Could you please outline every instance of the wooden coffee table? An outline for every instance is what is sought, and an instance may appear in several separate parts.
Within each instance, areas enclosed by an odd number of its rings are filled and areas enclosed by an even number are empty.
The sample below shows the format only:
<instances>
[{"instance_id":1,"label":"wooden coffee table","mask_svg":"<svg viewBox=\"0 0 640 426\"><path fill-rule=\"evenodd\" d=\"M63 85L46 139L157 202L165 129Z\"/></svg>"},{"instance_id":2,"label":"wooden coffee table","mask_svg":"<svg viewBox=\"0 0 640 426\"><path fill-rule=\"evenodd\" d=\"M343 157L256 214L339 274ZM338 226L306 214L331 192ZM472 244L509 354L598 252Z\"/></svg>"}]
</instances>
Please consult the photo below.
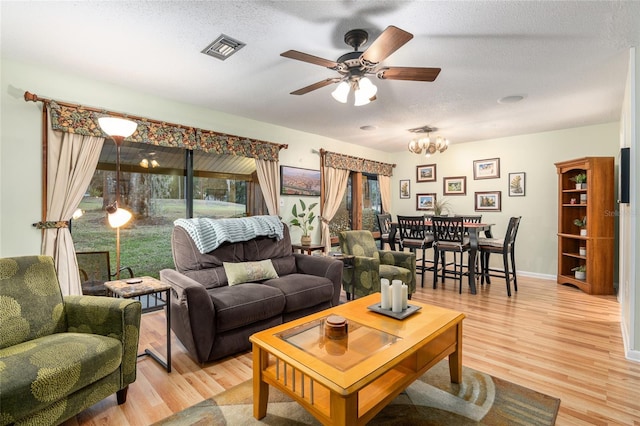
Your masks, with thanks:
<instances>
[{"instance_id":1,"label":"wooden coffee table","mask_svg":"<svg viewBox=\"0 0 640 426\"><path fill-rule=\"evenodd\" d=\"M451 382L460 383L462 375L462 327L463 313L410 301L410 305L419 306L420 310L405 319L400 320L370 311L367 307L380 302L380 294L376 293L336 307L254 334L250 338L253 345L253 373L254 417L260 419L266 417L269 385L276 387L300 404L323 424L346 425L364 425L416 379L441 360L448 356ZM324 320L330 315L340 315L348 320L348 333L346 339L334 340L324 337Z\"/></svg>"}]
</instances>

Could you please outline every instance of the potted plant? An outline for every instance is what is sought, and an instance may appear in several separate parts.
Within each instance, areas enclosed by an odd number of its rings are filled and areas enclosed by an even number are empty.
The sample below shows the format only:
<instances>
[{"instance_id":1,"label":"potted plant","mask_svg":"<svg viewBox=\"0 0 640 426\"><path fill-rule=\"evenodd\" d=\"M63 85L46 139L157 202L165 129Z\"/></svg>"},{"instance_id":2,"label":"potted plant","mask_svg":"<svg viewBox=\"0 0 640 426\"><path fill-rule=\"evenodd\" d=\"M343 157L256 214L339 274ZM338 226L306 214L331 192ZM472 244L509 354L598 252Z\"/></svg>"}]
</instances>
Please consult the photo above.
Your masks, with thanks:
<instances>
[{"instance_id":1,"label":"potted plant","mask_svg":"<svg viewBox=\"0 0 640 426\"><path fill-rule=\"evenodd\" d=\"M575 275L575 278L581 280L585 280L586 278L586 266L584 265L580 265L580 266L573 268L572 271L574 271Z\"/></svg>"},{"instance_id":2,"label":"potted plant","mask_svg":"<svg viewBox=\"0 0 640 426\"><path fill-rule=\"evenodd\" d=\"M587 177L586 173L583 172L578 174L571 178L570 179L570 180L575 182L576 186L576 189L585 189L586 187L586 183Z\"/></svg>"},{"instance_id":3,"label":"potted plant","mask_svg":"<svg viewBox=\"0 0 640 426\"><path fill-rule=\"evenodd\" d=\"M577 226L581 228L580 231L580 235L582 236L586 236L587 234L586 224L587 220L586 216L582 219L575 219L573 223Z\"/></svg>"},{"instance_id":4,"label":"potted plant","mask_svg":"<svg viewBox=\"0 0 640 426\"><path fill-rule=\"evenodd\" d=\"M299 209L297 203L293 205L292 210L293 219L290 220L291 226L298 227L302 230L301 245L311 245L311 237L308 233L314 229L313 223L317 217L312 210L314 208L319 204L316 202L307 206L305 202L301 199L299 199Z\"/></svg>"},{"instance_id":5,"label":"potted plant","mask_svg":"<svg viewBox=\"0 0 640 426\"><path fill-rule=\"evenodd\" d=\"M441 216L444 212L451 213L449 201L443 197L435 202L434 205L434 215L437 216Z\"/></svg>"}]
</instances>

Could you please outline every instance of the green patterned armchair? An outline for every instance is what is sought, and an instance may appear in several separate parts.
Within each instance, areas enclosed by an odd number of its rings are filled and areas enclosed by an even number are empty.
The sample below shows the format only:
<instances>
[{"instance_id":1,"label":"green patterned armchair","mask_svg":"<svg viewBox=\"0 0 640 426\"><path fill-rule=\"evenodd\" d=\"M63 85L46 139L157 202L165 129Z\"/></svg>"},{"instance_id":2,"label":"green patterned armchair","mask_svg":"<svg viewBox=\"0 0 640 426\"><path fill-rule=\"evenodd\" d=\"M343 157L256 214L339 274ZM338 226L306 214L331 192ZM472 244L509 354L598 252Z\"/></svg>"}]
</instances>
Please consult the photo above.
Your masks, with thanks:
<instances>
[{"instance_id":1,"label":"green patterned armchair","mask_svg":"<svg viewBox=\"0 0 640 426\"><path fill-rule=\"evenodd\" d=\"M53 261L49 256L0 258L0 425L17 424L50 425L59 424L110 395L116 392L118 405L125 402L128 385L135 381L137 353L140 326L141 306L139 301L92 296L62 296Z\"/></svg>"},{"instance_id":2,"label":"green patterned armchair","mask_svg":"<svg viewBox=\"0 0 640 426\"><path fill-rule=\"evenodd\" d=\"M347 294L356 297L361 297L380 291L380 278L386 278L390 280L397 279L401 280L408 286L409 298L416 290L416 260L415 253L397 251L379 250L371 232L367 230L354 230L339 232L339 240L342 253L354 255L353 268L344 268L342 281L343 288Z\"/></svg>"}]
</instances>

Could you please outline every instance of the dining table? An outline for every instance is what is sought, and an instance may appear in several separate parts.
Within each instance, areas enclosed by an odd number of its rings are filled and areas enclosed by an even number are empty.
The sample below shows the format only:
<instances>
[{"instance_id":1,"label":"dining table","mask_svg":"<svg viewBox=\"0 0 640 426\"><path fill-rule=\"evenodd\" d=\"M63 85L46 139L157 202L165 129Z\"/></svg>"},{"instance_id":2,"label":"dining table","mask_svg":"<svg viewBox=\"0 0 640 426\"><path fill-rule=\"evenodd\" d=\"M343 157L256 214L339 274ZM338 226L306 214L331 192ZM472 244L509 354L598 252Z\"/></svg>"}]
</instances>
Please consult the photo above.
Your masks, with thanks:
<instances>
[{"instance_id":1,"label":"dining table","mask_svg":"<svg viewBox=\"0 0 640 426\"><path fill-rule=\"evenodd\" d=\"M468 265L475 265L478 249L478 242L479 234L483 231L486 238L492 238L491 228L494 225L490 223L479 223L465 222L463 225L465 233L468 233L470 246ZM390 222L389 239L390 251L396 251L396 235L398 226L397 222ZM470 267L468 272L469 286L471 294L477 294L477 290L475 282L475 268ZM426 229L431 229L433 225L431 220L425 220Z\"/></svg>"}]
</instances>

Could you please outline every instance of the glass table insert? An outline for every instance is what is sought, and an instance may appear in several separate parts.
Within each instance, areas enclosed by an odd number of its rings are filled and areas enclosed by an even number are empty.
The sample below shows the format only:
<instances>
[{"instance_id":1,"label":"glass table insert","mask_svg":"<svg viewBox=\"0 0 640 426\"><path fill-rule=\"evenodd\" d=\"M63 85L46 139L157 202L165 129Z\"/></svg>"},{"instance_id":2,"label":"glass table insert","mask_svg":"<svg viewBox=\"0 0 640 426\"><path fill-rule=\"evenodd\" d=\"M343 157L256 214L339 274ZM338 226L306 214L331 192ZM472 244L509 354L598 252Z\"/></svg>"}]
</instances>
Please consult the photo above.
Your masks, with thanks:
<instances>
[{"instance_id":1,"label":"glass table insert","mask_svg":"<svg viewBox=\"0 0 640 426\"><path fill-rule=\"evenodd\" d=\"M325 322L328 317L323 317L276 334L275 336L300 349L340 371L346 371L369 357L401 340L402 338L367 326L352 320L347 320L347 335L341 338L330 338L325 335Z\"/></svg>"}]
</instances>

